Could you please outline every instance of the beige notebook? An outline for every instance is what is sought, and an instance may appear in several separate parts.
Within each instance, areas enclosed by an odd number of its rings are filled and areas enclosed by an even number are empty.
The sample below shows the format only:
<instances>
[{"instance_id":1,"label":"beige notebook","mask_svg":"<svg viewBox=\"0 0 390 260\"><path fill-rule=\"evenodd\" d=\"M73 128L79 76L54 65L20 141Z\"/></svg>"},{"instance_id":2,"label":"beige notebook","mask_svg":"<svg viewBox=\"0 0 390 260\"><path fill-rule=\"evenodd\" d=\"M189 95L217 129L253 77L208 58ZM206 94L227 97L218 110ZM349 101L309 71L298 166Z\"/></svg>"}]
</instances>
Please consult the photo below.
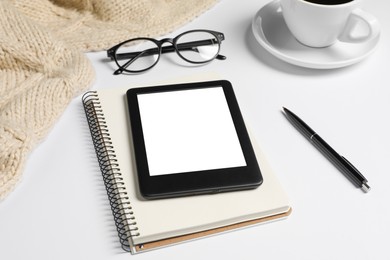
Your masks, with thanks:
<instances>
[{"instance_id":1,"label":"beige notebook","mask_svg":"<svg viewBox=\"0 0 390 260\"><path fill-rule=\"evenodd\" d=\"M181 242L256 224L286 217L290 214L291 210L288 199L258 146L252 137L251 138L263 177L263 183L259 188L252 190L176 198L153 200L146 200L141 197L138 188L133 155L131 135L126 100L126 92L129 87L124 88L113 88L89 92L83 96L83 102L98 159L112 209L121 244L124 249L136 253Z\"/></svg>"}]
</instances>

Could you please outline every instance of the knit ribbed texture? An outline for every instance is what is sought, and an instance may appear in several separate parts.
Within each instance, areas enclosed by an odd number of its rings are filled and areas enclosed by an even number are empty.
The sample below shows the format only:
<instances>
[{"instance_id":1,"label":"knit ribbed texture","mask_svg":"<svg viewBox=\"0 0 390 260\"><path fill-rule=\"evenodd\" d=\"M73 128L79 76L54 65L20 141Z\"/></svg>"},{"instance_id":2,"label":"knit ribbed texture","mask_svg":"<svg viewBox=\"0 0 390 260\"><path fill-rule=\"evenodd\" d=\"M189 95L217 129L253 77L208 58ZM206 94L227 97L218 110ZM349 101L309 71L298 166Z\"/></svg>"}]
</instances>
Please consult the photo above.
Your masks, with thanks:
<instances>
[{"instance_id":1,"label":"knit ribbed texture","mask_svg":"<svg viewBox=\"0 0 390 260\"><path fill-rule=\"evenodd\" d=\"M212 6L217 0L186 1L172 0L56 0L0 0L0 194L0 199L6 197L14 188L21 177L26 158L33 148L43 139L72 99L90 87L94 79L94 71L89 61L82 52L86 51L94 51L106 49L126 39L141 36L155 37L169 32L191 20Z\"/></svg>"}]
</instances>

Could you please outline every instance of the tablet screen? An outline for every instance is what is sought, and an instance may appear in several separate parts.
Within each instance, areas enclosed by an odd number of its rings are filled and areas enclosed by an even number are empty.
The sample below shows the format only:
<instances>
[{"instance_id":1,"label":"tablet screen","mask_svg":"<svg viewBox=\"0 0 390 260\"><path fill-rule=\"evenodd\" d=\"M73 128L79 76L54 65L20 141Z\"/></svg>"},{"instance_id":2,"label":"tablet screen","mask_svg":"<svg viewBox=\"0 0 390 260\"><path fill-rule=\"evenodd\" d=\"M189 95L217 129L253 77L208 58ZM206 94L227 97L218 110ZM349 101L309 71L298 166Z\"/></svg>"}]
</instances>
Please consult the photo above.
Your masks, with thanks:
<instances>
[{"instance_id":1,"label":"tablet screen","mask_svg":"<svg viewBox=\"0 0 390 260\"><path fill-rule=\"evenodd\" d=\"M140 115L150 176L154 176L226 168L246 166L245 158L241 147L222 86L216 86L207 88L151 93L143 93L137 95Z\"/></svg>"}]
</instances>

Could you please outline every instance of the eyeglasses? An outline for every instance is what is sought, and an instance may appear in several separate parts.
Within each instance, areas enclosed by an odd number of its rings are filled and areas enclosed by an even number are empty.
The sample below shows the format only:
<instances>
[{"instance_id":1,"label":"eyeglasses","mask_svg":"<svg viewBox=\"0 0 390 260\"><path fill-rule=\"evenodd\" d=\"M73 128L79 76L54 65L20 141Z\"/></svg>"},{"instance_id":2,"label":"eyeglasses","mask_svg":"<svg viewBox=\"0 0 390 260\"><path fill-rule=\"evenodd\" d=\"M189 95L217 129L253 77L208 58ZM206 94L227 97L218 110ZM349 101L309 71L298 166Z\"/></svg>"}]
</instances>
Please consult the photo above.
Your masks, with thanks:
<instances>
[{"instance_id":1,"label":"eyeglasses","mask_svg":"<svg viewBox=\"0 0 390 260\"><path fill-rule=\"evenodd\" d=\"M221 43L224 39L223 33L207 30L192 30L183 33L174 38L169 38L158 40L144 37L131 39L114 46L107 51L107 56L116 62L119 68L114 72L115 76L124 72L136 73L145 71L155 66L158 62L162 53L176 52L181 59L193 64L203 64L211 61L215 59L226 60L225 56L219 54ZM170 46L161 46L165 43L170 43Z\"/></svg>"}]
</instances>

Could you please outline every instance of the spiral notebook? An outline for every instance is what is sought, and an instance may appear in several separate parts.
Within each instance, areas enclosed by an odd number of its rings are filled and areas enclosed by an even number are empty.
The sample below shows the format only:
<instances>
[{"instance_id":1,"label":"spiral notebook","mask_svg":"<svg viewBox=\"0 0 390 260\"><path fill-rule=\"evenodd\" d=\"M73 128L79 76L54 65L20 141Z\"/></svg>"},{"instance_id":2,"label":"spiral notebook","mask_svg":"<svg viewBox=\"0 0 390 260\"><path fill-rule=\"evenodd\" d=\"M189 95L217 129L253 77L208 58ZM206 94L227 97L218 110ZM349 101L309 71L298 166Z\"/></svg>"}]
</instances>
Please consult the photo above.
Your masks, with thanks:
<instances>
[{"instance_id":1,"label":"spiral notebook","mask_svg":"<svg viewBox=\"0 0 390 260\"><path fill-rule=\"evenodd\" d=\"M252 136L251 140L263 175L264 182L259 188L251 190L156 200L146 200L142 198L138 189L129 121L125 96L129 87L123 88L113 88L87 92L82 99L86 115L98 160L112 210L122 248L133 253L141 252L245 227L284 218L290 214L291 210L287 196Z\"/></svg>"}]
</instances>

